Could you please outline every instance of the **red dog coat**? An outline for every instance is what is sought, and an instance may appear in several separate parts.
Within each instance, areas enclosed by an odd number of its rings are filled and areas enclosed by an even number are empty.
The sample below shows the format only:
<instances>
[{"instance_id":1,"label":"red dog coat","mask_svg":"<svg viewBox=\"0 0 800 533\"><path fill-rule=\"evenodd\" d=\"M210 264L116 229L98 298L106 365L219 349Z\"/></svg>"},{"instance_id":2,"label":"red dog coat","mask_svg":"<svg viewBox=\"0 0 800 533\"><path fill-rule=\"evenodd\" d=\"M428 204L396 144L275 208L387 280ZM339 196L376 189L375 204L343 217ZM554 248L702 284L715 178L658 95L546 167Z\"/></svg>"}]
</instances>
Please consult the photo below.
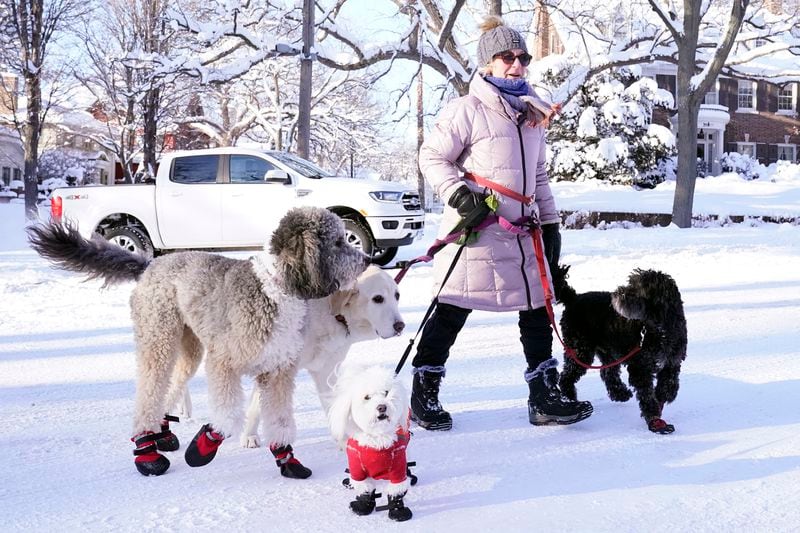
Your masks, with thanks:
<instances>
[{"instance_id":1,"label":"red dog coat","mask_svg":"<svg viewBox=\"0 0 800 533\"><path fill-rule=\"evenodd\" d=\"M362 445L353 438L348 439L346 448L350 476L353 481L362 481L368 478L380 480L388 480L392 483L401 483L406 480L407 474L406 448L411 434L406 428L398 427L396 440L390 448L380 449Z\"/></svg>"}]
</instances>

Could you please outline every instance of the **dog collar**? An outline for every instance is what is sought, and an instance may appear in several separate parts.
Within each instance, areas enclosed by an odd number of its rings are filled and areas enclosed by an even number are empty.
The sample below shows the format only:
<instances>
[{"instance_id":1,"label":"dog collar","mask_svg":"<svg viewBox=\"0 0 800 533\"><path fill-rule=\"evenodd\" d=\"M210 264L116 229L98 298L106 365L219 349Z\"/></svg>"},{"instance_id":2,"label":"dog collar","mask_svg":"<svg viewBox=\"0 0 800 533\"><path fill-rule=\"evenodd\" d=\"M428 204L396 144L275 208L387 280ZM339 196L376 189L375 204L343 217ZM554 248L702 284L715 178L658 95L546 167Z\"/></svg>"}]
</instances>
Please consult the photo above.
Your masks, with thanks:
<instances>
[{"instance_id":1,"label":"dog collar","mask_svg":"<svg viewBox=\"0 0 800 533\"><path fill-rule=\"evenodd\" d=\"M346 333L346 336L349 336L350 334L349 326L348 326L346 318L341 314L337 314L336 316L335 314L335 320L336 318L337 322L341 323L345 329Z\"/></svg>"}]
</instances>

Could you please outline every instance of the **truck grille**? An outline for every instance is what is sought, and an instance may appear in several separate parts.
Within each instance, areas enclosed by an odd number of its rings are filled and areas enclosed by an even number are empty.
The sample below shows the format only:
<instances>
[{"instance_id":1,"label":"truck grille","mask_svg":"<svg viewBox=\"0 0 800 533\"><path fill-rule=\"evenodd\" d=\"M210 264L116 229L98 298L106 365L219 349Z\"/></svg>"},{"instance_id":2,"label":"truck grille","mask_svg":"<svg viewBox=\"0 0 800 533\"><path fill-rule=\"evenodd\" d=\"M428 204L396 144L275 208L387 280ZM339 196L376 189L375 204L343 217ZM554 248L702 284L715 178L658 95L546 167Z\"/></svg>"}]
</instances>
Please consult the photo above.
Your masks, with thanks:
<instances>
[{"instance_id":1,"label":"truck grille","mask_svg":"<svg viewBox=\"0 0 800 533\"><path fill-rule=\"evenodd\" d=\"M421 209L420 198L418 193L407 192L403 194L402 201L405 210L412 211L417 211Z\"/></svg>"}]
</instances>

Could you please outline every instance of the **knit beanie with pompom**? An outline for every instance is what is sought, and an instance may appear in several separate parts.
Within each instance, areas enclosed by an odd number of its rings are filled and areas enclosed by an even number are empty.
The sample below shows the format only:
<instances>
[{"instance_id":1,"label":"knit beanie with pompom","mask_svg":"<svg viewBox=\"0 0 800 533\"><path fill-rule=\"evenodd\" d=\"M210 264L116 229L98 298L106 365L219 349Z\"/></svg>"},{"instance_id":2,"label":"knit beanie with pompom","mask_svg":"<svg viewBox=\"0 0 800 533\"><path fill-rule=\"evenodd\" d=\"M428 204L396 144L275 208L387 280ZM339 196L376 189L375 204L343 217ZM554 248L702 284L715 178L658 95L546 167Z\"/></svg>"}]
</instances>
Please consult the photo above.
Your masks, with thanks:
<instances>
[{"instance_id":1,"label":"knit beanie with pompom","mask_svg":"<svg viewBox=\"0 0 800 533\"><path fill-rule=\"evenodd\" d=\"M477 57L479 66L484 66L490 63L492 59L496 54L509 50L516 49L520 49L527 52L527 47L525 41L519 32L505 25L504 21L499 16L488 16L480 26L482 33L478 44Z\"/></svg>"}]
</instances>

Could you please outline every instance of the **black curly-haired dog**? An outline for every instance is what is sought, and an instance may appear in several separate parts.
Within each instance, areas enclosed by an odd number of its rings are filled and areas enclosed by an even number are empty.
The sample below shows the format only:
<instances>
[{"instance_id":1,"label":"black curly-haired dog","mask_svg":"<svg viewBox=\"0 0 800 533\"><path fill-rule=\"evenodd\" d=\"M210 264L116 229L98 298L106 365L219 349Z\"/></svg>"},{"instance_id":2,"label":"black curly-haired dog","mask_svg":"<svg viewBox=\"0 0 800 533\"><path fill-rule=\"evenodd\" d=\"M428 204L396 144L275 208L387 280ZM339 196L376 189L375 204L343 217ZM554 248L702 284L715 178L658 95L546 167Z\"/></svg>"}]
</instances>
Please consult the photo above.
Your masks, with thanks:
<instances>
[{"instance_id":1,"label":"black curly-haired dog","mask_svg":"<svg viewBox=\"0 0 800 533\"><path fill-rule=\"evenodd\" d=\"M565 306L560 323L565 344L574 350L578 360L589 366L596 355L604 366L622 357L641 343L641 350L623 363L627 366L629 383L635 390L641 413L651 431L662 434L672 433L675 427L661 419L663 405L675 400L679 387L679 374L687 349L687 329L680 292L673 278L659 271L635 269L629 277L627 285L621 286L613 292L596 291L579 294L567 283L569 266L561 264L553 276L556 299ZM612 401L624 402L632 398L632 391L622 382L620 372L621 364L600 370L600 374ZM560 383L562 393L573 400L577 399L575 383L586 373L586 369L569 357L565 357Z\"/></svg>"}]
</instances>

